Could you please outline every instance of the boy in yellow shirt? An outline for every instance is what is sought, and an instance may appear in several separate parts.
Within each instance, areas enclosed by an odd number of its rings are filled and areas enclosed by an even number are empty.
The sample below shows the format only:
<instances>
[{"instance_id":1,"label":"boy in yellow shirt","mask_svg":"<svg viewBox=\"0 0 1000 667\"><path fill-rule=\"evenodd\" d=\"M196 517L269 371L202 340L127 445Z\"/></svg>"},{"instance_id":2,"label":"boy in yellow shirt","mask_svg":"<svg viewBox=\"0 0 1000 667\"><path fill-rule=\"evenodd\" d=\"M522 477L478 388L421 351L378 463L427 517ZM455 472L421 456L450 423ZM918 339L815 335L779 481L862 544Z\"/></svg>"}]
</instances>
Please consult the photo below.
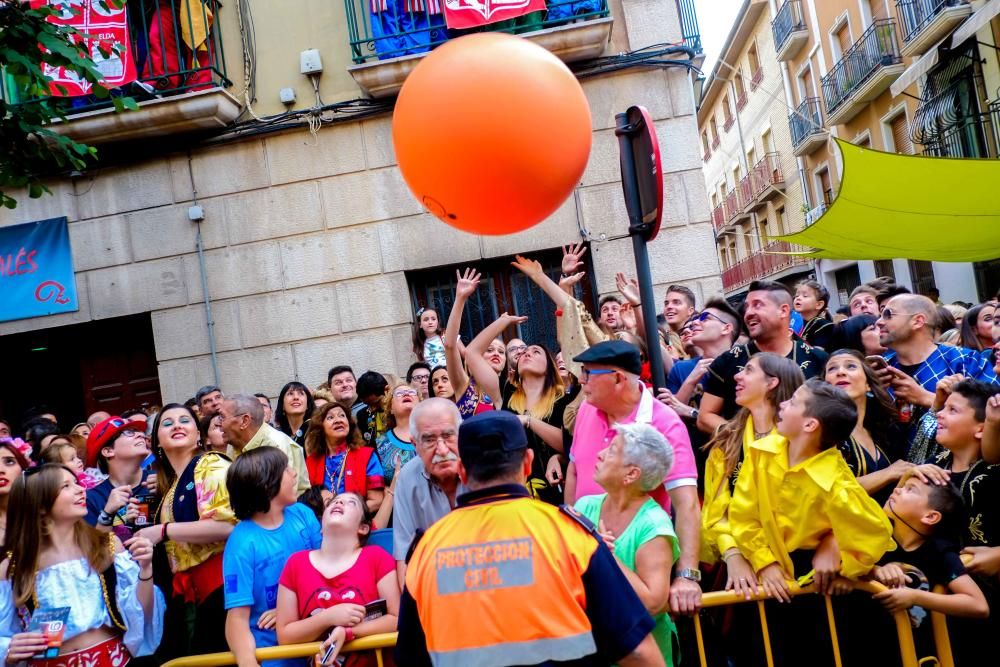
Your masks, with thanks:
<instances>
[{"instance_id":1,"label":"boy in yellow shirt","mask_svg":"<svg viewBox=\"0 0 1000 667\"><path fill-rule=\"evenodd\" d=\"M852 580L867 574L886 551L894 548L891 525L884 512L858 483L835 446L849 437L857 421L856 406L843 390L813 378L798 388L790 399L780 404L776 433L750 444L729 510L730 523L739 548L750 563L765 592L782 603L792 601L787 581L812 571L814 552L831 533L840 551L839 575ZM811 664L824 664L831 653L826 621L815 597L809 596L784 613L768 605L771 627L781 627L781 633L772 634L775 665L801 664L807 657Z\"/></svg>"},{"instance_id":2,"label":"boy in yellow shirt","mask_svg":"<svg viewBox=\"0 0 1000 667\"><path fill-rule=\"evenodd\" d=\"M804 560L793 553L814 551L831 531L841 552L840 575L853 580L867 574L885 552L894 548L891 525L883 511L858 483L835 446L848 438L856 423L856 407L844 391L817 379L811 379L797 389L791 398L780 405L777 428L778 434L755 441L750 446L730 508L730 521L739 547L752 566L766 592L781 600L789 601L787 580L806 574L811 567L811 558L796 570L793 561Z\"/></svg>"}]
</instances>

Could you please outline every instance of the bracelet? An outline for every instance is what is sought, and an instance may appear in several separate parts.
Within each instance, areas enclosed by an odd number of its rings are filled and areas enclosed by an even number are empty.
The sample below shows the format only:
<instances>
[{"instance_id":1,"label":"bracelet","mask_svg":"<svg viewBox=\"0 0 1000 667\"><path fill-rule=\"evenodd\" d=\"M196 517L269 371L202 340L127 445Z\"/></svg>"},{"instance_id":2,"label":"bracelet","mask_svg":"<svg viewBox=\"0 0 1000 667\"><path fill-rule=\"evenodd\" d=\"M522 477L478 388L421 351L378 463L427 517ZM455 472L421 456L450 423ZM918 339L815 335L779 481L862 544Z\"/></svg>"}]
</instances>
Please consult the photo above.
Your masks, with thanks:
<instances>
[{"instance_id":1,"label":"bracelet","mask_svg":"<svg viewBox=\"0 0 1000 667\"><path fill-rule=\"evenodd\" d=\"M737 550L730 550L722 555L722 558L725 563L728 563L728 559L734 556L739 555L740 552Z\"/></svg>"},{"instance_id":2,"label":"bracelet","mask_svg":"<svg viewBox=\"0 0 1000 667\"><path fill-rule=\"evenodd\" d=\"M391 495L394 495L394 493L392 489L386 486L385 491Z\"/></svg>"},{"instance_id":3,"label":"bracelet","mask_svg":"<svg viewBox=\"0 0 1000 667\"><path fill-rule=\"evenodd\" d=\"M110 527L113 525L114 515L108 513L104 510L102 510L99 515L97 522L100 526Z\"/></svg>"},{"instance_id":4,"label":"bracelet","mask_svg":"<svg viewBox=\"0 0 1000 667\"><path fill-rule=\"evenodd\" d=\"M353 641L355 638L353 628L349 627L345 627L345 643Z\"/></svg>"},{"instance_id":5,"label":"bracelet","mask_svg":"<svg viewBox=\"0 0 1000 667\"><path fill-rule=\"evenodd\" d=\"M152 572L149 577L144 578L140 575L138 578L139 581L150 581L154 578Z\"/></svg>"},{"instance_id":6,"label":"bracelet","mask_svg":"<svg viewBox=\"0 0 1000 667\"><path fill-rule=\"evenodd\" d=\"M166 522L162 524L161 533L161 542L165 542L169 539L167 533L167 528L170 522Z\"/></svg>"}]
</instances>

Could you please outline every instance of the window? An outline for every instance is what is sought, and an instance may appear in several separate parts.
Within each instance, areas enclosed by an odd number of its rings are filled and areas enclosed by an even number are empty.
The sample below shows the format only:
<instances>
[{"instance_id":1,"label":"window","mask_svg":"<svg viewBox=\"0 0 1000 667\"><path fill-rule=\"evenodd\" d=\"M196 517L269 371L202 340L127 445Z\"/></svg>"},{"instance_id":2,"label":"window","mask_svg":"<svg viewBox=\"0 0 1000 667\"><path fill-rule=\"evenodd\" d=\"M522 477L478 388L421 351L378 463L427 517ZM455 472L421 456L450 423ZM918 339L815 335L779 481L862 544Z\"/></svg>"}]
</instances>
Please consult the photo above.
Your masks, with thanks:
<instances>
[{"instance_id":1,"label":"window","mask_svg":"<svg viewBox=\"0 0 1000 667\"><path fill-rule=\"evenodd\" d=\"M908 260L908 265L910 273L913 293L918 294L926 295L931 288L937 288L932 263L928 261L918 260Z\"/></svg>"},{"instance_id":2,"label":"window","mask_svg":"<svg viewBox=\"0 0 1000 667\"><path fill-rule=\"evenodd\" d=\"M818 188L818 194L821 201L828 206L832 204L833 196L832 183L829 169L824 168L816 172L816 181Z\"/></svg>"},{"instance_id":3,"label":"window","mask_svg":"<svg viewBox=\"0 0 1000 667\"><path fill-rule=\"evenodd\" d=\"M849 50L852 43L849 26L846 22L835 33L835 43L839 50L838 59Z\"/></svg>"},{"instance_id":4,"label":"window","mask_svg":"<svg viewBox=\"0 0 1000 667\"><path fill-rule=\"evenodd\" d=\"M756 44L754 42L751 46L748 52L748 62L751 75L751 90L755 90L761 83L763 75Z\"/></svg>"},{"instance_id":5,"label":"window","mask_svg":"<svg viewBox=\"0 0 1000 667\"><path fill-rule=\"evenodd\" d=\"M761 137L761 143L764 153L775 153L776 151L771 130L767 129L762 132Z\"/></svg>"},{"instance_id":6,"label":"window","mask_svg":"<svg viewBox=\"0 0 1000 667\"><path fill-rule=\"evenodd\" d=\"M786 222L785 211L784 207L778 207L775 212L775 236L780 236L785 234L788 230Z\"/></svg>"},{"instance_id":7,"label":"window","mask_svg":"<svg viewBox=\"0 0 1000 667\"><path fill-rule=\"evenodd\" d=\"M797 77L798 86L800 98L800 102L811 97L816 97L814 81L812 75L812 71L811 66L807 63Z\"/></svg>"},{"instance_id":8,"label":"window","mask_svg":"<svg viewBox=\"0 0 1000 667\"><path fill-rule=\"evenodd\" d=\"M710 127L712 138L712 147L713 149L718 147L720 143L717 121L716 117L713 115L710 120Z\"/></svg>"},{"instance_id":9,"label":"window","mask_svg":"<svg viewBox=\"0 0 1000 667\"><path fill-rule=\"evenodd\" d=\"M866 0L868 11L869 25L871 25L874 21L887 18L890 18L886 8L884 0Z\"/></svg>"},{"instance_id":10,"label":"window","mask_svg":"<svg viewBox=\"0 0 1000 667\"><path fill-rule=\"evenodd\" d=\"M729 94L727 92L723 98L723 105L724 123L723 127L724 131L728 131L732 126L734 122L734 118L732 111Z\"/></svg>"},{"instance_id":11,"label":"window","mask_svg":"<svg viewBox=\"0 0 1000 667\"><path fill-rule=\"evenodd\" d=\"M895 280L895 273L892 260L888 259L886 260L873 260L874 268L876 276L880 277L884 276L889 277Z\"/></svg>"},{"instance_id":12,"label":"window","mask_svg":"<svg viewBox=\"0 0 1000 667\"><path fill-rule=\"evenodd\" d=\"M871 148L871 136L870 132L866 132L858 136L853 143L858 146L864 148Z\"/></svg>"},{"instance_id":13,"label":"window","mask_svg":"<svg viewBox=\"0 0 1000 667\"><path fill-rule=\"evenodd\" d=\"M740 227L740 232L744 241L745 251L748 257L753 254L753 248L751 228L749 224Z\"/></svg>"},{"instance_id":14,"label":"window","mask_svg":"<svg viewBox=\"0 0 1000 667\"><path fill-rule=\"evenodd\" d=\"M757 161L755 148L752 145L747 151L746 155L747 163L748 170L752 170L756 164Z\"/></svg>"},{"instance_id":15,"label":"window","mask_svg":"<svg viewBox=\"0 0 1000 667\"><path fill-rule=\"evenodd\" d=\"M889 121L889 132L892 143L891 150L899 154L913 154L913 149L909 134L909 127L906 116L905 111L902 111Z\"/></svg>"},{"instance_id":16,"label":"window","mask_svg":"<svg viewBox=\"0 0 1000 667\"><path fill-rule=\"evenodd\" d=\"M742 73L739 69L735 74L734 79L734 86L736 94L736 108L738 112L746 106L747 100L747 94Z\"/></svg>"},{"instance_id":17,"label":"window","mask_svg":"<svg viewBox=\"0 0 1000 667\"><path fill-rule=\"evenodd\" d=\"M477 294L467 302L461 328L462 340L468 341L504 312L528 316L528 320L513 331L504 332L506 340L515 335L531 343L543 344L551 350L557 349L556 326L552 303L535 284L509 265L513 257L476 261L473 266L482 273L482 277ZM407 276L414 313L419 307L432 306L439 310L442 320L446 320L453 304L455 284L455 271L468 265L464 264L407 272ZM561 267L561 252L555 249L533 254L533 258L541 262L547 274L558 282ZM594 313L595 303L590 281L584 280L577 284L576 296ZM589 259L591 252L584 255L589 276L594 274Z\"/></svg>"},{"instance_id":18,"label":"window","mask_svg":"<svg viewBox=\"0 0 1000 667\"><path fill-rule=\"evenodd\" d=\"M836 271L834 274L839 300L843 304L849 303L850 293L861 284L860 275L860 271L856 263Z\"/></svg>"},{"instance_id":19,"label":"window","mask_svg":"<svg viewBox=\"0 0 1000 667\"><path fill-rule=\"evenodd\" d=\"M703 148L703 156L706 162L710 158L711 152L707 132L702 132L701 137Z\"/></svg>"}]
</instances>

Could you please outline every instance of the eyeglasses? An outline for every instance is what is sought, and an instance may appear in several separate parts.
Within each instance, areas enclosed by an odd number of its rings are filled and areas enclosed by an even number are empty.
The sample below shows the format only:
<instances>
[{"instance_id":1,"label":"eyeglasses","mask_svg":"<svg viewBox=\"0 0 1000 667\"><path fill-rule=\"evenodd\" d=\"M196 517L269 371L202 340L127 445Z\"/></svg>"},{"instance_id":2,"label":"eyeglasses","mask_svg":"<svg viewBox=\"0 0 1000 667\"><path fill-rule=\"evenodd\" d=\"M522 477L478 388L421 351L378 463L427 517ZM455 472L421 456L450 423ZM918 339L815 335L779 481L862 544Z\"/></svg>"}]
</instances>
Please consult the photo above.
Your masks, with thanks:
<instances>
[{"instance_id":1,"label":"eyeglasses","mask_svg":"<svg viewBox=\"0 0 1000 667\"><path fill-rule=\"evenodd\" d=\"M581 373L581 381L585 383L589 381L592 376L597 376L616 373L616 370L608 369L588 369L584 368Z\"/></svg>"},{"instance_id":2,"label":"eyeglasses","mask_svg":"<svg viewBox=\"0 0 1000 667\"><path fill-rule=\"evenodd\" d=\"M894 317L906 315L912 318L912 314L909 315L905 313L893 312L890 308L886 307L887 308L883 308L880 314L882 320L888 321L894 318Z\"/></svg>"},{"instance_id":3,"label":"eyeglasses","mask_svg":"<svg viewBox=\"0 0 1000 667\"><path fill-rule=\"evenodd\" d=\"M507 349L508 354L513 353L522 353L527 350L527 345L515 345L511 346L508 346Z\"/></svg>"},{"instance_id":4,"label":"eyeglasses","mask_svg":"<svg viewBox=\"0 0 1000 667\"><path fill-rule=\"evenodd\" d=\"M422 382L428 382L430 375L428 374L415 374L411 376L411 381Z\"/></svg>"},{"instance_id":5,"label":"eyeglasses","mask_svg":"<svg viewBox=\"0 0 1000 667\"><path fill-rule=\"evenodd\" d=\"M457 431L453 430L446 430L439 433L422 433L419 439L419 443L423 449L430 449L438 444L439 440L447 444L454 442L457 437Z\"/></svg>"},{"instance_id":6,"label":"eyeglasses","mask_svg":"<svg viewBox=\"0 0 1000 667\"><path fill-rule=\"evenodd\" d=\"M416 390L412 389L406 389L402 388L394 391L392 396L397 397L416 396L417 394Z\"/></svg>"},{"instance_id":7,"label":"eyeglasses","mask_svg":"<svg viewBox=\"0 0 1000 667\"><path fill-rule=\"evenodd\" d=\"M703 311L692 319L702 323L711 318L716 320L723 324L727 324L723 319L708 311Z\"/></svg>"}]
</instances>

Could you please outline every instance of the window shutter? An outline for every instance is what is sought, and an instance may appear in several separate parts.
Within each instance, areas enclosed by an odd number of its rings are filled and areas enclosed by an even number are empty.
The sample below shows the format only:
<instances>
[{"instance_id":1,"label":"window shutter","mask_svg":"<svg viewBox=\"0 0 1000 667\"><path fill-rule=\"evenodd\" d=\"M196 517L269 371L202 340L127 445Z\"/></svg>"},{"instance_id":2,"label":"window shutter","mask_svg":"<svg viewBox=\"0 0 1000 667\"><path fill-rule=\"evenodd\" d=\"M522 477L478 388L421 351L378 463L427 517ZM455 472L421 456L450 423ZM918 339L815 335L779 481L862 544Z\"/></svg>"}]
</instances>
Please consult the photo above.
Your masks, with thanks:
<instances>
[{"instance_id":1,"label":"window shutter","mask_svg":"<svg viewBox=\"0 0 1000 667\"><path fill-rule=\"evenodd\" d=\"M892 120L890 124L894 148L896 153L909 155L913 153L912 145L910 141L909 130L905 113L901 113Z\"/></svg>"}]
</instances>

